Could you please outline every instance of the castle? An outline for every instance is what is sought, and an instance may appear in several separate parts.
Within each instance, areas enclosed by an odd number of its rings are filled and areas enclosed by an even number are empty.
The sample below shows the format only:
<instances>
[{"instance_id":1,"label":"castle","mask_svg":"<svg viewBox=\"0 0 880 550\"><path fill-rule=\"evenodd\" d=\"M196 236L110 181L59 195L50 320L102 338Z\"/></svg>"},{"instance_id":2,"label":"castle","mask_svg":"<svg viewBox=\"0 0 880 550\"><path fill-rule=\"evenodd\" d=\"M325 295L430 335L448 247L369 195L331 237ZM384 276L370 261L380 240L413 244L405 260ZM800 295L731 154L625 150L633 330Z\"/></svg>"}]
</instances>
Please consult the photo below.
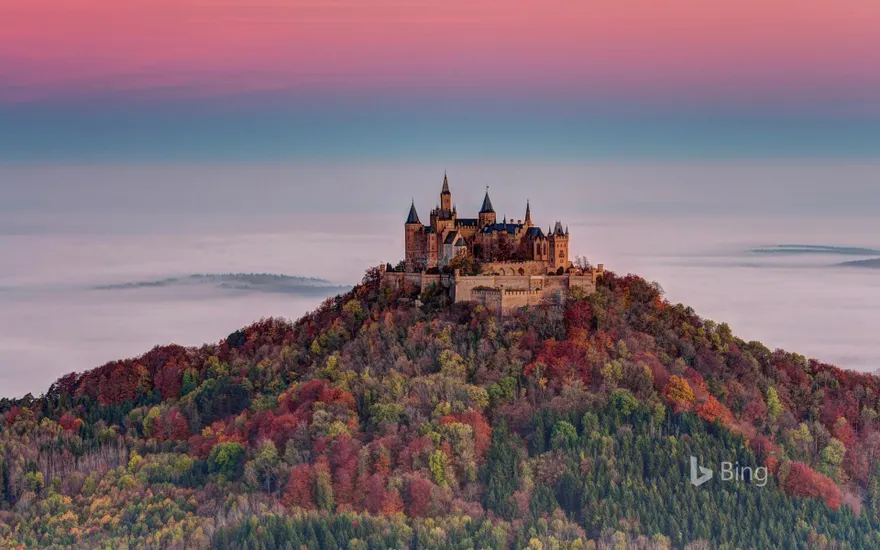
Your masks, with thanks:
<instances>
[{"instance_id":1,"label":"castle","mask_svg":"<svg viewBox=\"0 0 880 550\"><path fill-rule=\"evenodd\" d=\"M470 256L483 263L502 262L528 263L528 274L544 274L568 269L571 265L568 254L569 232L559 221L546 234L532 222L530 204L526 202L524 219L498 221L487 190L477 218L459 218L453 201L447 177L445 173L439 203L431 212L429 225L423 225L412 202L405 225L405 266L407 273L448 266L455 258ZM526 267L520 266L514 268L520 274L526 274Z\"/></svg>"},{"instance_id":2,"label":"castle","mask_svg":"<svg viewBox=\"0 0 880 550\"><path fill-rule=\"evenodd\" d=\"M389 264L380 266L382 283L393 288L408 286L424 291L433 285L447 290L455 302L473 301L499 314L508 313L514 309L547 301L561 302L576 289L586 294L595 291L597 280L605 272L602 263L595 268L584 265L575 266L569 259L569 231L558 221L546 234L532 222L530 206L527 200L524 219L498 222L487 190L477 218L459 218L445 173L439 203L431 212L429 225L423 225L412 201L405 225L405 257L402 269L392 270ZM471 272L462 273L463 266L468 266Z\"/></svg>"}]
</instances>

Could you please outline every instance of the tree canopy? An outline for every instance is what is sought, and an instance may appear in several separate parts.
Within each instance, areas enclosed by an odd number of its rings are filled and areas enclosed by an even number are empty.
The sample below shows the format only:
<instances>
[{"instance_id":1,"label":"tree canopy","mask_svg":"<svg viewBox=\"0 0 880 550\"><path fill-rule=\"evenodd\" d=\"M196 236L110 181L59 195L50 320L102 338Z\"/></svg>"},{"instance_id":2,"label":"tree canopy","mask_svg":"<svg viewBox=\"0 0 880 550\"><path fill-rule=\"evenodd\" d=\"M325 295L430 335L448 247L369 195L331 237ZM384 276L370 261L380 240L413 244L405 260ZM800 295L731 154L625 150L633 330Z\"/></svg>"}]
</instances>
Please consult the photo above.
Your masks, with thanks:
<instances>
[{"instance_id":1,"label":"tree canopy","mask_svg":"<svg viewBox=\"0 0 880 550\"><path fill-rule=\"evenodd\" d=\"M502 317L470 303L452 304L442 291L382 288L375 269L359 285L296 321L268 318L202 347L160 346L138 357L63 376L43 396L0 400L0 547L164 548L567 548L720 548L880 548L880 380L737 338L726 324L701 319L690 307L665 301L658 286L633 275L603 274L595 294L573 296L565 304L528 307ZM773 474L767 486L714 479L700 488L689 484L689 456L711 465L730 460L741 467L765 467Z\"/></svg>"}]
</instances>

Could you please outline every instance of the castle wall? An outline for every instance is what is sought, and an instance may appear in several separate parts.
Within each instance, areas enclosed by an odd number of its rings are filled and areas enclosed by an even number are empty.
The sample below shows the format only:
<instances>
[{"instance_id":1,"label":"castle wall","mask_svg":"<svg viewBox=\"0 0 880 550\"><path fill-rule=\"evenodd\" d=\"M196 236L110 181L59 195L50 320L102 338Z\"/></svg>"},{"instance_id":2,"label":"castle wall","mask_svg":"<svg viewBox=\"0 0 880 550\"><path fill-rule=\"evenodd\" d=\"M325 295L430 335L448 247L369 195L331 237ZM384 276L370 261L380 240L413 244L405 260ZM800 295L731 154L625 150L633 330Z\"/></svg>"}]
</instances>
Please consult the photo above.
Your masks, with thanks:
<instances>
[{"instance_id":1,"label":"castle wall","mask_svg":"<svg viewBox=\"0 0 880 550\"><path fill-rule=\"evenodd\" d=\"M398 290L407 286L419 289L421 293L432 284L436 284L446 288L450 288L454 286L454 276L446 274L431 274L419 272L394 272L384 270L384 266L380 266L381 280L381 284L394 290Z\"/></svg>"},{"instance_id":2,"label":"castle wall","mask_svg":"<svg viewBox=\"0 0 880 550\"><path fill-rule=\"evenodd\" d=\"M384 266L380 266L381 280L381 284L394 290L398 290L407 286L411 286L417 288L422 288L422 274L417 272L399 272L385 271Z\"/></svg>"},{"instance_id":3,"label":"castle wall","mask_svg":"<svg viewBox=\"0 0 880 550\"><path fill-rule=\"evenodd\" d=\"M474 302L497 314L501 314L503 312L501 291L498 289L480 289L472 291L472 298Z\"/></svg>"},{"instance_id":4,"label":"castle wall","mask_svg":"<svg viewBox=\"0 0 880 550\"><path fill-rule=\"evenodd\" d=\"M497 288L479 288L472 291L472 301L485 307L496 314L507 314L518 308L537 305L541 303L545 297L545 292L541 290L509 290Z\"/></svg>"},{"instance_id":5,"label":"castle wall","mask_svg":"<svg viewBox=\"0 0 880 550\"><path fill-rule=\"evenodd\" d=\"M559 276L551 275L496 276L492 275L460 276L457 271L454 275L445 274L385 272L384 266L380 266L382 284L397 290L407 285L423 291L433 284L449 289L455 302L473 301L499 313L507 313L516 308L538 304L545 300L560 303L575 288L582 289L587 295L595 291L598 277L604 272L604 266L600 264L598 268L583 274L567 273Z\"/></svg>"},{"instance_id":6,"label":"castle wall","mask_svg":"<svg viewBox=\"0 0 880 550\"><path fill-rule=\"evenodd\" d=\"M433 284L436 285L440 285L443 275L439 274L432 274L422 273L421 278L420 291L424 292L424 290Z\"/></svg>"},{"instance_id":7,"label":"castle wall","mask_svg":"<svg viewBox=\"0 0 880 550\"><path fill-rule=\"evenodd\" d=\"M455 277L453 294L455 302L471 300L473 289L483 286L510 290L542 290L549 296L557 298L568 293L571 288L581 288L588 294L595 291L597 277L603 272L595 269L593 272L580 275L568 273L560 276L552 275L523 275L505 276L495 275L459 276Z\"/></svg>"},{"instance_id":8,"label":"castle wall","mask_svg":"<svg viewBox=\"0 0 880 550\"><path fill-rule=\"evenodd\" d=\"M424 267L426 268L437 267L440 253L439 252L440 241L438 235L429 232L426 236L427 247L426 260Z\"/></svg>"},{"instance_id":9,"label":"castle wall","mask_svg":"<svg viewBox=\"0 0 880 550\"><path fill-rule=\"evenodd\" d=\"M499 275L503 273L505 275L519 275L522 269L522 275L547 275L549 268L549 263L540 261L525 261L521 262L491 262L483 264L482 269L482 273L486 275Z\"/></svg>"},{"instance_id":10,"label":"castle wall","mask_svg":"<svg viewBox=\"0 0 880 550\"><path fill-rule=\"evenodd\" d=\"M413 224L407 224L405 227L405 259L406 271L411 272L415 272L424 264L424 260L426 253L426 239L424 230L420 226Z\"/></svg>"},{"instance_id":11,"label":"castle wall","mask_svg":"<svg viewBox=\"0 0 880 550\"><path fill-rule=\"evenodd\" d=\"M537 305L541 303L546 298L546 292L541 290L527 291L514 290L510 291L506 290L501 290L501 313L506 314L518 308Z\"/></svg>"},{"instance_id":12,"label":"castle wall","mask_svg":"<svg viewBox=\"0 0 880 550\"><path fill-rule=\"evenodd\" d=\"M541 287L543 277L537 276L491 276L493 275L462 276L458 275L455 279L454 296L455 302L471 300L471 294L474 289L481 286L494 287L503 287L512 290L529 290Z\"/></svg>"},{"instance_id":13,"label":"castle wall","mask_svg":"<svg viewBox=\"0 0 880 550\"><path fill-rule=\"evenodd\" d=\"M456 226L456 230L462 235L462 237L471 242L477 234L479 229L477 226Z\"/></svg>"}]
</instances>

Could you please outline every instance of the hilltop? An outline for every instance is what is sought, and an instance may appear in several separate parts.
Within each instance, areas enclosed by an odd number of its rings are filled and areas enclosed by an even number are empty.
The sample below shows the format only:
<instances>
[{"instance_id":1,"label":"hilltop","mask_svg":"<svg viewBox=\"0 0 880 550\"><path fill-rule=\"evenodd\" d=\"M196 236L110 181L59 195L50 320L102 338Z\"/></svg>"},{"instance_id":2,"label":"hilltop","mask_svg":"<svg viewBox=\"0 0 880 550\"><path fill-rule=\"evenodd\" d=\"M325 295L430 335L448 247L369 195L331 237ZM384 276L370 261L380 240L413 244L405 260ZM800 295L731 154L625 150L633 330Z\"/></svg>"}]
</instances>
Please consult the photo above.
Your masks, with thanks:
<instances>
[{"instance_id":1,"label":"hilltop","mask_svg":"<svg viewBox=\"0 0 880 550\"><path fill-rule=\"evenodd\" d=\"M0 401L0 547L291 548L864 548L880 546L880 420L880 379L737 338L726 324L701 319L689 306L667 302L657 284L604 271L591 295L574 292L561 304L536 304L501 316L471 302L452 303L444 292L383 288L378 270L369 271L360 284L295 322L267 318L203 347L160 346L143 355L62 377L42 397ZM751 467L766 466L773 474L767 486L714 480L698 488L688 482L688 456L712 465L724 460Z\"/></svg>"}]
</instances>

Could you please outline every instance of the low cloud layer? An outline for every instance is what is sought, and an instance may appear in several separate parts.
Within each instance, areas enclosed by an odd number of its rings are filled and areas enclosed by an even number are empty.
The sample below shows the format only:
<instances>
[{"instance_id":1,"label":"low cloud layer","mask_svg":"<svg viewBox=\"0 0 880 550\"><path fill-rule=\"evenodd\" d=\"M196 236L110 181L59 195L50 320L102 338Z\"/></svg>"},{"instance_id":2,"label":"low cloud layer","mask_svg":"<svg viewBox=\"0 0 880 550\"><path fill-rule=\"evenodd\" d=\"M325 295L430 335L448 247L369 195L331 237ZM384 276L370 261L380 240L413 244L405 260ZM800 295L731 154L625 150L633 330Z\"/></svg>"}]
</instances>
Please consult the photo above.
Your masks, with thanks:
<instances>
[{"instance_id":1,"label":"low cloud layer","mask_svg":"<svg viewBox=\"0 0 880 550\"><path fill-rule=\"evenodd\" d=\"M0 213L0 397L42 392L62 374L89 369L114 359L139 355L159 344L197 345L218 340L261 317L280 316L294 319L318 306L324 298L360 281L367 267L402 259L403 223L412 195L424 220L437 199L443 167L405 165L396 167L136 167L0 169L4 198ZM534 221L545 227L559 218L571 228L571 256L581 255L620 274L635 273L661 284L670 300L691 305L702 317L728 322L737 335L849 368L872 371L880 367L876 333L880 303L880 283L876 270L834 265L850 260L871 262L880 247L876 166L811 167L635 166L480 165L449 172L453 195L461 215L474 213L488 182L498 214L516 218L529 198Z\"/></svg>"}]
</instances>

